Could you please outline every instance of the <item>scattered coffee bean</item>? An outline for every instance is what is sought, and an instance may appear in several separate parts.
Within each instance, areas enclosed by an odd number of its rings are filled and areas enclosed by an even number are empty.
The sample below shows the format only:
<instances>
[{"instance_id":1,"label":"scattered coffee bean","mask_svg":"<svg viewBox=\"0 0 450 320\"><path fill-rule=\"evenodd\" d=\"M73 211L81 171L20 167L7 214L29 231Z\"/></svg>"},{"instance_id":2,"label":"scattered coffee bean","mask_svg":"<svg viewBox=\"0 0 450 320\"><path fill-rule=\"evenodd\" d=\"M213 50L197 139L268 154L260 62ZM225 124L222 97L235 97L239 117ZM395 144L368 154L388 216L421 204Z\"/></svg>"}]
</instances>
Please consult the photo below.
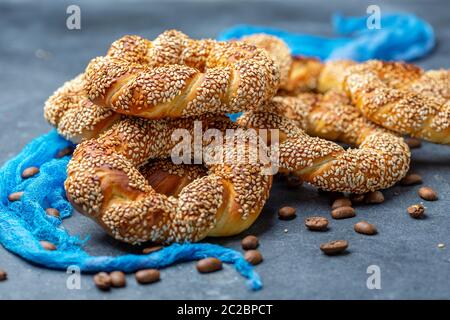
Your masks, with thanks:
<instances>
[{"instance_id":1,"label":"scattered coffee bean","mask_svg":"<svg viewBox=\"0 0 450 320\"><path fill-rule=\"evenodd\" d=\"M39 173L39 168L35 167L28 167L30 168L26 168L22 173L22 178L26 179L27 178L31 177Z\"/></svg>"},{"instance_id":2,"label":"scattered coffee bean","mask_svg":"<svg viewBox=\"0 0 450 320\"><path fill-rule=\"evenodd\" d=\"M6 271L5 271L1 269L0 270L0 281L3 281L7 279L7 275Z\"/></svg>"},{"instance_id":3,"label":"scattered coffee bean","mask_svg":"<svg viewBox=\"0 0 450 320\"><path fill-rule=\"evenodd\" d=\"M418 195L423 199L429 201L434 201L438 200L438 196L437 194L432 188L428 187L421 187L418 191Z\"/></svg>"},{"instance_id":4,"label":"scattered coffee bean","mask_svg":"<svg viewBox=\"0 0 450 320\"><path fill-rule=\"evenodd\" d=\"M46 250L52 251L57 249L55 245L52 243L48 241L43 240L41 241L40 242L41 246Z\"/></svg>"},{"instance_id":5,"label":"scattered coffee bean","mask_svg":"<svg viewBox=\"0 0 450 320\"><path fill-rule=\"evenodd\" d=\"M16 201L20 200L24 192L22 191L18 191L20 192L14 192L9 195L8 198L9 201Z\"/></svg>"},{"instance_id":6,"label":"scattered coffee bean","mask_svg":"<svg viewBox=\"0 0 450 320\"><path fill-rule=\"evenodd\" d=\"M417 138L408 137L404 139L406 143L409 147L411 149L417 148L421 147L421 140L417 139Z\"/></svg>"},{"instance_id":7,"label":"scattered coffee bean","mask_svg":"<svg viewBox=\"0 0 450 320\"><path fill-rule=\"evenodd\" d=\"M366 194L364 199L367 204L378 204L384 202L384 196L382 192L380 191L374 191Z\"/></svg>"},{"instance_id":8,"label":"scattered coffee bean","mask_svg":"<svg viewBox=\"0 0 450 320\"><path fill-rule=\"evenodd\" d=\"M340 207L333 210L332 210L331 214L332 218L337 219L342 219L351 218L356 216L355 209L351 207L347 206L345 207Z\"/></svg>"},{"instance_id":9,"label":"scattered coffee bean","mask_svg":"<svg viewBox=\"0 0 450 320\"><path fill-rule=\"evenodd\" d=\"M259 246L259 241L257 237L252 235L248 235L250 236L247 236L241 241L242 247L244 250L248 250L255 249Z\"/></svg>"},{"instance_id":10,"label":"scattered coffee bean","mask_svg":"<svg viewBox=\"0 0 450 320\"><path fill-rule=\"evenodd\" d=\"M344 206L351 207L352 205L352 203L350 199L348 198L342 197L344 198L338 198L335 200L334 201L332 205L332 209L335 209L341 207L346 207Z\"/></svg>"},{"instance_id":11,"label":"scattered coffee bean","mask_svg":"<svg viewBox=\"0 0 450 320\"><path fill-rule=\"evenodd\" d=\"M61 158L67 155L69 155L73 152L73 148L71 147L67 147L63 149L58 152L55 156L55 158Z\"/></svg>"},{"instance_id":12,"label":"scattered coffee bean","mask_svg":"<svg viewBox=\"0 0 450 320\"><path fill-rule=\"evenodd\" d=\"M364 201L365 195L363 194L352 194L350 197L351 202L354 204L362 203Z\"/></svg>"},{"instance_id":13,"label":"scattered coffee bean","mask_svg":"<svg viewBox=\"0 0 450 320\"><path fill-rule=\"evenodd\" d=\"M408 186L412 185L421 184L422 183L422 179L420 175L413 173L409 174L407 174L400 182L401 185Z\"/></svg>"},{"instance_id":14,"label":"scattered coffee bean","mask_svg":"<svg viewBox=\"0 0 450 320\"><path fill-rule=\"evenodd\" d=\"M105 291L109 290L111 286L111 277L105 272L99 272L101 273L97 273L94 277L93 280L98 289Z\"/></svg>"},{"instance_id":15,"label":"scattered coffee bean","mask_svg":"<svg viewBox=\"0 0 450 320\"><path fill-rule=\"evenodd\" d=\"M341 253L346 250L348 246L348 242L345 240L335 240L330 242L322 244L321 245L320 247L321 251L328 255L335 255Z\"/></svg>"},{"instance_id":16,"label":"scattered coffee bean","mask_svg":"<svg viewBox=\"0 0 450 320\"><path fill-rule=\"evenodd\" d=\"M328 223L329 223L327 218L318 216L312 216L314 217L309 217L305 219L305 225L309 230L314 231L324 231L328 229Z\"/></svg>"},{"instance_id":17,"label":"scattered coffee bean","mask_svg":"<svg viewBox=\"0 0 450 320\"><path fill-rule=\"evenodd\" d=\"M135 273L135 277L138 283L143 284L147 284L155 282L160 280L160 271L156 269L145 269L139 271Z\"/></svg>"},{"instance_id":18,"label":"scattered coffee bean","mask_svg":"<svg viewBox=\"0 0 450 320\"><path fill-rule=\"evenodd\" d=\"M149 247L142 250L143 254L147 254L155 252L160 250L164 247L162 246L152 246L154 247Z\"/></svg>"},{"instance_id":19,"label":"scattered coffee bean","mask_svg":"<svg viewBox=\"0 0 450 320\"><path fill-rule=\"evenodd\" d=\"M125 287L126 285L126 278L124 272L120 271L114 271L110 273L111 285L113 287L119 288L121 287Z\"/></svg>"},{"instance_id":20,"label":"scattered coffee bean","mask_svg":"<svg viewBox=\"0 0 450 320\"><path fill-rule=\"evenodd\" d=\"M262 262L263 260L263 258L259 250L249 250L245 253L244 257L250 264L255 265L256 265Z\"/></svg>"},{"instance_id":21,"label":"scattered coffee bean","mask_svg":"<svg viewBox=\"0 0 450 320\"><path fill-rule=\"evenodd\" d=\"M418 219L423 218L425 214L425 207L421 204L416 204L407 208L407 211L409 215L413 218Z\"/></svg>"},{"instance_id":22,"label":"scattered coffee bean","mask_svg":"<svg viewBox=\"0 0 450 320\"><path fill-rule=\"evenodd\" d=\"M376 226L365 221L360 221L354 225L354 230L359 233L367 235L373 235L377 234L377 228L375 227Z\"/></svg>"},{"instance_id":23,"label":"scattered coffee bean","mask_svg":"<svg viewBox=\"0 0 450 320\"><path fill-rule=\"evenodd\" d=\"M278 212L279 219L284 220L291 220L295 218L296 216L296 209L292 207L286 206L281 208L280 208Z\"/></svg>"},{"instance_id":24,"label":"scattered coffee bean","mask_svg":"<svg viewBox=\"0 0 450 320\"><path fill-rule=\"evenodd\" d=\"M198 272L203 273L208 273L217 271L222 269L222 261L214 257L208 257L210 258L205 258L198 261L196 265Z\"/></svg>"},{"instance_id":25,"label":"scattered coffee bean","mask_svg":"<svg viewBox=\"0 0 450 320\"><path fill-rule=\"evenodd\" d=\"M54 208L47 208L46 210L46 214L50 216L52 216L58 218L60 217L60 214L58 210Z\"/></svg>"}]
</instances>

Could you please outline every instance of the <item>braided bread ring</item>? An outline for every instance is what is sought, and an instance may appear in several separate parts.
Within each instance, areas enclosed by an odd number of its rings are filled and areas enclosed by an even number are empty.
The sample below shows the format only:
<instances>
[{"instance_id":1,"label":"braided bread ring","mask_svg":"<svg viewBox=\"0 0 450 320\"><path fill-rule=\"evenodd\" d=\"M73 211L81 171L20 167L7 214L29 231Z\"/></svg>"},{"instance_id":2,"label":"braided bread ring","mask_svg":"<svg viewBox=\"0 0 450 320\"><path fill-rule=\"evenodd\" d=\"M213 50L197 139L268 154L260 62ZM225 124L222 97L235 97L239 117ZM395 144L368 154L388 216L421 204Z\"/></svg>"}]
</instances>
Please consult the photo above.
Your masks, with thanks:
<instances>
[{"instance_id":1,"label":"braided bread ring","mask_svg":"<svg viewBox=\"0 0 450 320\"><path fill-rule=\"evenodd\" d=\"M284 88L288 85L289 81L292 61L291 52L289 48L285 42L278 37L272 36L265 34L255 34L247 36L240 39L244 42L254 45L259 48L265 49L269 55L277 65L280 71L280 88Z\"/></svg>"},{"instance_id":2,"label":"braided bread ring","mask_svg":"<svg viewBox=\"0 0 450 320\"><path fill-rule=\"evenodd\" d=\"M450 101L448 95L450 89L450 71L436 71L425 73L419 68L408 64L393 62L369 61L348 68L344 81L344 88L356 106L367 118L387 128L403 134L407 134L437 143L450 144ZM430 83L434 84L440 88L436 90L431 88ZM438 94L447 95L443 97Z\"/></svg>"},{"instance_id":3,"label":"braided bread ring","mask_svg":"<svg viewBox=\"0 0 450 320\"><path fill-rule=\"evenodd\" d=\"M366 126L366 122L354 114L355 109L350 106L346 107L342 106L341 110L337 111L329 105L323 104L320 109L315 109L315 101L309 106L301 98L283 97L275 97L272 101L257 111L250 111L243 114L238 120L239 125L250 128L280 128L280 167L297 175L303 180L323 190L359 193L363 193L389 187L401 179L408 172L410 157L409 148L401 138L372 126ZM343 127L336 125L323 136L336 139L340 137L345 140L359 144L359 148L346 150L335 143L315 137L311 137L298 127L299 122L304 127L316 127L310 132L321 132L325 126L334 122L339 122L342 126L351 125L356 129L363 129L358 136L348 130L344 131ZM294 110L297 116L297 121L291 120L281 115L292 113Z\"/></svg>"},{"instance_id":4,"label":"braided bread ring","mask_svg":"<svg viewBox=\"0 0 450 320\"><path fill-rule=\"evenodd\" d=\"M83 140L98 136L101 132L107 129L120 118L120 115L110 110L94 104L88 99L86 93L83 88L84 84L83 74L81 74L67 82L61 87L55 91L53 95L46 101L44 108L44 116L51 125L57 128L58 133L74 143L77 143Z\"/></svg>"},{"instance_id":5,"label":"braided bread ring","mask_svg":"<svg viewBox=\"0 0 450 320\"><path fill-rule=\"evenodd\" d=\"M252 45L241 42L220 42L212 40L192 40L180 32L172 30L163 33L153 42L134 36L126 36L112 45L107 56L93 59L87 67L85 87L89 97L95 104L110 108L119 113L153 119L186 117L205 114L221 114L227 112L231 113L245 110L249 106L256 106L273 97L279 87L280 75L278 67L265 51Z\"/></svg>"},{"instance_id":6,"label":"braided bread ring","mask_svg":"<svg viewBox=\"0 0 450 320\"><path fill-rule=\"evenodd\" d=\"M175 143L170 137L174 129L186 128L193 137L194 123L192 119L165 120L154 121L138 118L128 118L117 123L109 130L96 139L87 140L78 145L68 166L68 177L65 183L65 187L68 198L77 210L95 220L116 239L131 243L138 243L150 240L156 242L168 242L197 241L207 236L224 236L236 234L248 228L258 216L268 196L273 177L262 174L262 165L246 163L216 164L208 166L209 174L194 180L183 188L176 198L157 193L137 169L150 159L168 157ZM222 129L235 127L228 119L220 118L202 117L204 129L215 128ZM235 145L227 145L223 149L224 153L235 155L238 151ZM246 143L245 148L251 147Z\"/></svg>"}]
</instances>

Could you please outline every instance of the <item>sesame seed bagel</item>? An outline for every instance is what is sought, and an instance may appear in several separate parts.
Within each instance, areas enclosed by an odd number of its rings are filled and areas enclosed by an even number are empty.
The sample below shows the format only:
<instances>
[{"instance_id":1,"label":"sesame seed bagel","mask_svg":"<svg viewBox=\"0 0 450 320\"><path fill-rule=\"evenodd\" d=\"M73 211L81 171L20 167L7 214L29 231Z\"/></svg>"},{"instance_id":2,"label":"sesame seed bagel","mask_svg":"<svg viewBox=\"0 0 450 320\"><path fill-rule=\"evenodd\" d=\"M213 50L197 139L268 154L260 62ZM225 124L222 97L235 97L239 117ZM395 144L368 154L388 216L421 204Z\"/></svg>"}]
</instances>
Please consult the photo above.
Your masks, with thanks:
<instances>
[{"instance_id":1,"label":"sesame seed bagel","mask_svg":"<svg viewBox=\"0 0 450 320\"><path fill-rule=\"evenodd\" d=\"M193 174L184 167L180 170L169 169L160 165L156 169L170 173L164 176L161 172L155 174L152 168L145 164L152 159L168 158L177 143L172 137L174 130L182 128L187 130L192 142L195 128L193 119L163 120L150 120L132 117L123 119L97 138L84 141L78 145L67 167L68 176L65 185L67 197L77 210L98 222L104 229L116 239L133 244L148 241L167 243L200 240L207 236L225 236L237 234L248 228L258 216L268 196L273 177L264 174L262 164L251 164L245 161L205 164L207 175L201 173ZM237 127L225 117L205 117L200 117L204 129L213 128L224 130ZM221 153L236 156L239 150L236 144L226 144L221 150L212 144L204 143L209 153ZM250 138L241 148L250 148ZM176 191L171 194L166 191L175 187ZM173 178L173 174L180 179Z\"/></svg>"},{"instance_id":2,"label":"sesame seed bagel","mask_svg":"<svg viewBox=\"0 0 450 320\"><path fill-rule=\"evenodd\" d=\"M67 82L53 93L46 102L44 108L44 116L51 125L57 128L58 133L74 143L77 143L83 140L98 136L101 132L107 129L121 117L118 114L109 109L101 107L93 103L87 98L87 94L84 90L84 76L81 74Z\"/></svg>"},{"instance_id":3,"label":"sesame seed bagel","mask_svg":"<svg viewBox=\"0 0 450 320\"><path fill-rule=\"evenodd\" d=\"M243 114L238 120L239 125L249 128L276 128L280 128L279 164L282 169L296 174L304 181L324 190L357 193L364 193L390 187L402 178L408 172L410 159L410 151L403 139L370 123L359 115L356 109L348 105L336 105L332 97L319 101L313 94L303 97L276 97L268 104L256 111L249 111ZM315 134L328 139L339 140L358 145L358 149L350 149L346 150L334 142L307 135L301 128L307 129L309 133ZM286 116L295 118L295 120L288 119Z\"/></svg>"},{"instance_id":4,"label":"sesame seed bagel","mask_svg":"<svg viewBox=\"0 0 450 320\"><path fill-rule=\"evenodd\" d=\"M250 106L257 106L275 95L280 83L280 70L264 49L242 42L221 42L213 40L192 40L179 31L171 30L165 32L152 41L135 36L126 36L113 43L106 57L99 57L92 60L87 67L85 75L85 87L89 98L96 104L113 110L119 113L152 119L188 117L205 114L217 114L239 112L245 110Z\"/></svg>"}]
</instances>

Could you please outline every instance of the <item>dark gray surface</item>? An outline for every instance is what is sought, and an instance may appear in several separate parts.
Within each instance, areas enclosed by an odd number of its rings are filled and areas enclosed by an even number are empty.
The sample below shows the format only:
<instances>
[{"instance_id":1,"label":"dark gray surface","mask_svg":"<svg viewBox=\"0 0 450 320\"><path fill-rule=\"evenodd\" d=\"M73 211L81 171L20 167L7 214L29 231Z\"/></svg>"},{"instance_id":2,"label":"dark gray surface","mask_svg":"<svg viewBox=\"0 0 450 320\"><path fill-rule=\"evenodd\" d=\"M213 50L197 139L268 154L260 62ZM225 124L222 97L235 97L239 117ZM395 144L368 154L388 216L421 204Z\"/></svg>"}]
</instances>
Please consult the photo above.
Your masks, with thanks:
<instances>
[{"instance_id":1,"label":"dark gray surface","mask_svg":"<svg viewBox=\"0 0 450 320\"><path fill-rule=\"evenodd\" d=\"M179 264L162 271L162 282L148 286L138 286L130 274L127 288L105 293L96 290L89 275L82 277L82 290L67 290L65 272L37 268L0 248L0 267L8 270L9 280L0 284L0 299L24 298L29 299L106 299L110 298L127 299L223 299L238 298L311 299L450 298L450 184L450 147L427 144L413 152L413 168L423 176L425 182L440 193L440 201L426 203L429 218L420 221L411 219L404 210L410 205L421 201L416 194L417 187L394 187L385 191L386 202L380 205L357 207L357 218L341 221L331 220L331 230L325 233L314 233L304 230L303 219L310 215L328 215L329 205L327 197L306 186L292 191L279 179L275 182L270 198L259 219L247 233L259 236L265 261L257 269L266 285L260 292L251 292L245 287L243 279L228 265L224 271L208 275L198 275L192 263ZM368 4L379 4L383 12L405 10L421 15L435 27L439 43L433 54L417 63L427 68L449 67L450 44L449 10L447 1L369 1L298 1L294 2L212 1L183 3L170 1L154 2L129 1L125 2L99 1L82 2L82 31L70 31L65 28L66 7L77 2L51 1L1 1L0 6L0 68L1 72L0 111L0 164L17 153L28 141L50 129L43 119L42 106L47 97L61 84L83 70L89 59L97 55L103 55L111 42L124 34L138 34L151 38L168 28L177 28L194 37L214 37L223 29L238 23L264 24L292 31L331 35L330 16L335 11L353 15L363 15ZM86 250L94 254L115 254L138 251L106 236L94 223L75 212L72 218L64 221L64 225L72 234L92 235ZM318 248L321 242L342 238L350 242L349 254L337 257L323 256ZM366 270L369 265L378 265L381 269L381 290L366 289ZM353 224L362 218L377 225L379 234L371 238L353 232ZM292 221L278 221L276 211L281 204L297 207L298 217ZM240 237L212 240L239 250ZM438 243L445 243L448 248L438 249Z\"/></svg>"}]
</instances>

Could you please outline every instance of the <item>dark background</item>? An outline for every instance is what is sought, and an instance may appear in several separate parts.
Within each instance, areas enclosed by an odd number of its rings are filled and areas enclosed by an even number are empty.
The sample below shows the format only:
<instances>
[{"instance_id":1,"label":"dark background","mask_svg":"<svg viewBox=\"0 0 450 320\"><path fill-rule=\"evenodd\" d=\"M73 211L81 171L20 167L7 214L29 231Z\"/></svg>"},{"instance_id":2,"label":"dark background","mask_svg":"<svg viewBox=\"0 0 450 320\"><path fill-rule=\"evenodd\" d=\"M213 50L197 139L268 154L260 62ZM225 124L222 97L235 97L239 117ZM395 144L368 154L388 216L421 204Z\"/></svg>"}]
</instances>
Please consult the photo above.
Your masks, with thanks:
<instances>
[{"instance_id":1,"label":"dark background","mask_svg":"<svg viewBox=\"0 0 450 320\"><path fill-rule=\"evenodd\" d=\"M221 272L208 275L197 274L194 263L179 264L162 271L162 282L147 286L137 285L130 274L127 289L116 289L109 293L101 293L93 286L91 276L82 276L82 290L68 290L65 285L67 276L63 271L53 271L34 266L0 248L0 268L8 270L9 280L0 283L0 299L28 298L55 299L97 298L180 299L264 299L374 299L450 298L450 196L450 147L425 143L421 149L414 150L412 166L440 195L440 201L426 203L428 219L412 220L405 211L408 206L420 202L416 192L418 187L394 187L384 192L386 199L384 204L357 207L357 218L340 221L332 220L330 232L322 233L308 232L303 225L304 218L311 215L329 215L329 199L308 186L290 190L281 179L276 179L270 198L259 219L246 234L256 234L260 239L265 262L256 267L266 285L260 292L251 292L245 287L243 279L229 265ZM364 15L369 4L379 4L383 13L398 11L412 12L429 21L435 28L438 44L433 53L417 63L426 68L449 68L450 44L449 1L444 1L258 1L102 1L0 1L0 164L18 153L29 140L50 130L43 117L42 108L47 97L65 81L82 72L90 59L105 53L111 42L125 34L138 34L152 39L167 28L178 28L193 37L215 37L223 30L236 24L245 23L272 26L295 32L331 35L330 15L338 11L347 15ZM138 252L138 248L123 245L107 236L93 222L75 212L73 216L62 223L70 233L83 236L92 235L86 249L93 254L118 254L128 252ZM322 242L341 238L350 241L349 253L338 257L327 257L320 253L319 246ZM66 7L77 3L81 9L81 30L67 30L66 25ZM376 224L380 233L372 238L353 232L353 223L363 219ZM381 290L369 290L366 286L368 265L378 265L381 270ZM298 217L292 221L278 221L276 211L282 204L297 207ZM241 235L233 238L208 240L240 250ZM438 243L445 243L447 247L439 250Z\"/></svg>"}]
</instances>

